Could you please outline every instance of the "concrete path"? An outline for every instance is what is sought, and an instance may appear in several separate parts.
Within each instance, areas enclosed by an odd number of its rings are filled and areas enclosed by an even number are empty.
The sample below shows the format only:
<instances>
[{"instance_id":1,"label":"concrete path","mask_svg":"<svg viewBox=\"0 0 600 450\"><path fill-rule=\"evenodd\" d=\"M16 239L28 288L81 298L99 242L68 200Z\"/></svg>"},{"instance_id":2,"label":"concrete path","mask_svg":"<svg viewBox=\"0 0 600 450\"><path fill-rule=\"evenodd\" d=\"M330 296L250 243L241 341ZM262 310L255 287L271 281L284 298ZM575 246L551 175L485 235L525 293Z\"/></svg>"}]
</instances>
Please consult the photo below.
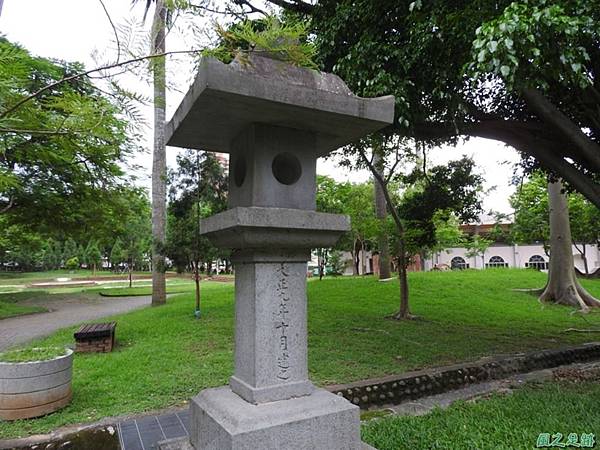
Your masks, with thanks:
<instances>
[{"instance_id":1,"label":"concrete path","mask_svg":"<svg viewBox=\"0 0 600 450\"><path fill-rule=\"evenodd\" d=\"M427 414L435 408L446 409L458 400L472 400L480 398L493 393L508 393L527 382L532 381L547 381L552 379L554 368L552 369L544 369L523 374L518 374L505 379L489 381L470 385L466 387L439 394L434 395L411 401L407 401L384 409L389 410L398 415L403 415L418 416Z\"/></svg>"},{"instance_id":2,"label":"concrete path","mask_svg":"<svg viewBox=\"0 0 600 450\"><path fill-rule=\"evenodd\" d=\"M49 310L48 312L9 318L0 320L0 351L32 340L50 335L58 329L84 322L98 319L107 316L122 313L149 305L151 301L151 296L119 297L103 297L98 294L52 294L20 302L21 305L41 306Z\"/></svg>"}]
</instances>

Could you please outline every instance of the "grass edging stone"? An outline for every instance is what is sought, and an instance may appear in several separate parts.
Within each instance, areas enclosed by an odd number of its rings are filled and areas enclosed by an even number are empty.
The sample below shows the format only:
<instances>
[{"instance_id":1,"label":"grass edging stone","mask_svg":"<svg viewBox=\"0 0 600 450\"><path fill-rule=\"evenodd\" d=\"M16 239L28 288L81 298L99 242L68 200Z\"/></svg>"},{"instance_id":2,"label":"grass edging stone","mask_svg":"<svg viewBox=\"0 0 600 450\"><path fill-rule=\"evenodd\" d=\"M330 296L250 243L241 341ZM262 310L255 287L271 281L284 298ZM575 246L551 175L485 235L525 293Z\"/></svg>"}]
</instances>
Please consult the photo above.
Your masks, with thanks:
<instances>
[{"instance_id":1,"label":"grass edging stone","mask_svg":"<svg viewBox=\"0 0 600 450\"><path fill-rule=\"evenodd\" d=\"M326 387L330 392L342 396L362 409L399 404L406 401L459 389L467 385L492 380L502 379L515 374L556 367L564 365L600 359L600 343L595 342L581 345L549 350L535 351L529 353L482 358L479 361L412 372L399 376L393 376L356 382L344 385L334 385Z\"/></svg>"}]
</instances>

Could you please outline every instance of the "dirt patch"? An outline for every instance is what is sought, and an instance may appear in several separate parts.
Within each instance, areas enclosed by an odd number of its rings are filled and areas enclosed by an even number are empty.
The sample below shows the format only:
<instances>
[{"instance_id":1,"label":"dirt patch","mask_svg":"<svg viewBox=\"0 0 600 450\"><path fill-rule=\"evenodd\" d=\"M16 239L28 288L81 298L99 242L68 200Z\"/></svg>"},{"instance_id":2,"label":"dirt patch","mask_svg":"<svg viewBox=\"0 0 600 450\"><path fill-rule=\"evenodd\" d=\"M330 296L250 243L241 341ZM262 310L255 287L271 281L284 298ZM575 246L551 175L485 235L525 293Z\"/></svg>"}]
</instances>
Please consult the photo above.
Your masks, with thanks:
<instances>
[{"instance_id":1,"label":"dirt patch","mask_svg":"<svg viewBox=\"0 0 600 450\"><path fill-rule=\"evenodd\" d=\"M600 363L593 363L591 364L583 364L576 367L559 368L553 371L553 380L563 382L576 383L596 381L600 381Z\"/></svg>"}]
</instances>

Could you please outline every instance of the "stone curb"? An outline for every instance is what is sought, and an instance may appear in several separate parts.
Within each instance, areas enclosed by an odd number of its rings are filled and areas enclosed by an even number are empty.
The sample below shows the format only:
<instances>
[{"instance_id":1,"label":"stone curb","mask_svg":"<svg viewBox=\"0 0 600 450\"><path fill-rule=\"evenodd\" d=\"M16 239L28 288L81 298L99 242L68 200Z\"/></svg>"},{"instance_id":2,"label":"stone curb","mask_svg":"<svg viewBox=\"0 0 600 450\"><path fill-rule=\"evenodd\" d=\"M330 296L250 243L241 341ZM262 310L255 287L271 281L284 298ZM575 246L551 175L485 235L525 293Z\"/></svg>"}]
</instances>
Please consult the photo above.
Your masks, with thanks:
<instances>
[{"instance_id":1,"label":"stone curb","mask_svg":"<svg viewBox=\"0 0 600 450\"><path fill-rule=\"evenodd\" d=\"M569 364L600 359L600 343L595 342L572 347L485 358L472 362L406 373L401 376L391 376L378 379L365 380L345 385L326 386L327 390L345 398L362 409L377 408L389 405L396 405L406 401L451 391L473 384L506 378L515 374L556 367Z\"/></svg>"}]
</instances>

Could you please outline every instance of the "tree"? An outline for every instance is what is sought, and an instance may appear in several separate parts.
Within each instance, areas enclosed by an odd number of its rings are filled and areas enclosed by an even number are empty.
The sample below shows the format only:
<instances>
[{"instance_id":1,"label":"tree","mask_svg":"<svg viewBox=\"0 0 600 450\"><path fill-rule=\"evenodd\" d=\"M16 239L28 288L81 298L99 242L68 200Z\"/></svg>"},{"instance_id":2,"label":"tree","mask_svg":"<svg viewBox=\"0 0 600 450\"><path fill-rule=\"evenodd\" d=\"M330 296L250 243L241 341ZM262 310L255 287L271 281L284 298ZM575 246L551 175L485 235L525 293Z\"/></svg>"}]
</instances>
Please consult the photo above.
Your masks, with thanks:
<instances>
[{"instance_id":1,"label":"tree","mask_svg":"<svg viewBox=\"0 0 600 450\"><path fill-rule=\"evenodd\" d=\"M513 225L511 229L512 239L519 243L541 242L547 255L550 255L550 228L548 219L550 212L548 197L548 184L547 177L541 173L534 173L528 180L520 185L517 191L510 199L511 205L515 211ZM580 252L584 264L585 272L589 272L587 257L588 244L598 243L600 239L600 210L578 193L569 193L567 197L571 234L575 248Z\"/></svg>"},{"instance_id":2,"label":"tree","mask_svg":"<svg viewBox=\"0 0 600 450\"><path fill-rule=\"evenodd\" d=\"M42 93L12 112L4 109L46 85L82 69L81 64L56 61L31 56L26 50L0 37L0 98L0 170L0 214L8 216L10 223L20 224L44 233L59 230L67 231L78 224L72 212L88 208L89 198L102 198L102 193L115 187L123 175L122 167L134 147L127 135L128 124L119 118L120 106L111 102L107 97L93 86L88 78L82 77L59 85Z\"/></svg>"},{"instance_id":3,"label":"tree","mask_svg":"<svg viewBox=\"0 0 600 450\"><path fill-rule=\"evenodd\" d=\"M581 255L584 265L584 273L589 276L589 266L587 256L588 244L594 244L598 247L600 244L600 209L581 196L575 193L568 195L568 199L570 223L574 246Z\"/></svg>"},{"instance_id":4,"label":"tree","mask_svg":"<svg viewBox=\"0 0 600 450\"><path fill-rule=\"evenodd\" d=\"M111 250L110 255L110 260L113 270L118 270L121 264L126 258L125 252L123 248L121 240L117 238L114 243Z\"/></svg>"},{"instance_id":5,"label":"tree","mask_svg":"<svg viewBox=\"0 0 600 450\"><path fill-rule=\"evenodd\" d=\"M479 196L483 179L473 172L474 165L473 161L465 157L461 160L427 170L425 153L420 157L411 142L384 131L365 138L345 148L343 164L356 167L367 167L381 187L395 230L392 237L398 268L400 287L400 307L394 318L400 320L413 318L409 308L409 295L407 269L413 255L435 246L435 226L433 219L436 212L445 210L456 213L463 220L474 220L482 209ZM394 195L390 188L393 180L410 186L402 196ZM374 149L382 154L384 163L382 169L374 168ZM410 161L415 166L407 176L401 172ZM353 162L353 155L359 155L359 161Z\"/></svg>"},{"instance_id":6,"label":"tree","mask_svg":"<svg viewBox=\"0 0 600 450\"><path fill-rule=\"evenodd\" d=\"M227 180L222 167L214 155L208 152L187 151L177 156L177 170L169 172L169 216L170 222L167 237L166 253L177 267L178 272L186 269L191 266L196 284L196 316L200 317L200 263L212 261L220 253L205 237L200 235L200 218L215 214L226 209L227 187Z\"/></svg>"},{"instance_id":7,"label":"tree","mask_svg":"<svg viewBox=\"0 0 600 450\"><path fill-rule=\"evenodd\" d=\"M454 247L461 247L465 242L464 234L460 229L460 222L456 215L452 212L447 210L438 210L433 215L432 220L435 230L435 243L431 249L432 253L438 253L444 250Z\"/></svg>"},{"instance_id":8,"label":"tree","mask_svg":"<svg viewBox=\"0 0 600 450\"><path fill-rule=\"evenodd\" d=\"M483 181L482 177L474 173L475 164L472 159L464 157L460 160L450 161L447 165L428 168L417 165L411 173L401 178L404 186L409 186L395 207L402 222L402 232L397 239L403 241L397 245L398 251L404 251L404 255L397 253L398 265L402 264L403 282L406 286L402 290L400 308L395 317L399 319L411 318L408 295L408 281L406 277L406 271L413 255L419 254L423 257L438 246L436 227L436 221L441 219L440 214L448 214L447 221L454 213L461 222L476 221L482 210L480 196Z\"/></svg>"},{"instance_id":9,"label":"tree","mask_svg":"<svg viewBox=\"0 0 600 450\"><path fill-rule=\"evenodd\" d=\"M154 98L153 102L154 108L154 138L152 176L152 235L153 239L152 258L152 305L156 306L166 303L166 281L165 277L166 265L164 252L166 236L167 217L166 204L167 178L165 130L166 116L166 66L164 57L157 57L152 63ZM163 55L166 50L166 28L168 11L164 0L146 0L146 14L152 2L156 3L151 31L151 55Z\"/></svg>"},{"instance_id":10,"label":"tree","mask_svg":"<svg viewBox=\"0 0 600 450\"><path fill-rule=\"evenodd\" d=\"M70 236L65 242L63 249L63 261L66 261L70 259L75 258L79 259L80 252L77 244Z\"/></svg>"},{"instance_id":11,"label":"tree","mask_svg":"<svg viewBox=\"0 0 600 450\"><path fill-rule=\"evenodd\" d=\"M142 189L136 188L122 192L119 204L115 209L115 216L119 220L110 223L113 231L112 237L117 236L116 249L117 265L126 261L129 277L129 284L132 285L132 273L134 269L142 270L146 267L151 255L152 240L151 229L151 206L146 191ZM107 241L107 248L111 241Z\"/></svg>"},{"instance_id":12,"label":"tree","mask_svg":"<svg viewBox=\"0 0 600 450\"><path fill-rule=\"evenodd\" d=\"M347 182L343 183L338 183L332 178L327 176L317 175L316 198L316 207L317 211L335 214L349 214L347 201L351 198L349 194L352 188L351 184ZM329 249L319 248L315 250L317 251L319 277L321 280L325 273L325 268ZM352 251L352 256L354 254L350 240L346 234L337 242L336 247L346 249ZM351 218L351 225L354 226L354 222ZM357 274L356 268L353 274Z\"/></svg>"},{"instance_id":13,"label":"tree","mask_svg":"<svg viewBox=\"0 0 600 450\"><path fill-rule=\"evenodd\" d=\"M100 251L96 242L94 241L90 241L85 251L85 262L88 266L88 269L91 265L93 272L95 276L97 267L101 265L102 261L102 255Z\"/></svg>"},{"instance_id":14,"label":"tree","mask_svg":"<svg viewBox=\"0 0 600 450\"><path fill-rule=\"evenodd\" d=\"M0 215L0 268L11 268L23 271L27 271L36 270L44 264L44 257L45 243L42 237L37 233L31 231L23 227L9 224L6 216ZM59 255L60 259L63 256Z\"/></svg>"},{"instance_id":15,"label":"tree","mask_svg":"<svg viewBox=\"0 0 600 450\"><path fill-rule=\"evenodd\" d=\"M342 258L342 253L338 250L332 250L332 251L329 257L329 263L331 267L331 273L335 276L344 274L345 264Z\"/></svg>"},{"instance_id":16,"label":"tree","mask_svg":"<svg viewBox=\"0 0 600 450\"><path fill-rule=\"evenodd\" d=\"M44 270L54 270L60 268L61 263L62 259L62 251L60 242L50 238L44 242L42 249L41 262Z\"/></svg>"},{"instance_id":17,"label":"tree","mask_svg":"<svg viewBox=\"0 0 600 450\"><path fill-rule=\"evenodd\" d=\"M476 257L481 256L482 270L485 266L485 261L484 257L485 253L490 246L493 242L492 240L484 236L478 235L480 234L475 234L469 239L465 242L466 253L465 253L467 257Z\"/></svg>"},{"instance_id":18,"label":"tree","mask_svg":"<svg viewBox=\"0 0 600 450\"><path fill-rule=\"evenodd\" d=\"M97 88L86 75L82 65L33 57L24 49L0 37L0 75L4 83L0 83L0 151L0 214L5 225L0 231L0 235L7 235L8 230L19 230L22 235L36 236L36 241L45 242L40 250L35 250L23 240L11 240L22 244L21 248L11 250L12 263L16 263L16 255L26 251L37 259L27 262L22 259L19 267L34 270L41 268L57 268L73 257L84 263L86 259L82 244L93 240L101 247L107 247L121 231L123 218L138 213L132 201L134 197L143 195L139 189L130 187L123 170L136 146L132 129L123 118L124 106L113 95ZM59 255L59 242L65 242L64 253Z\"/></svg>"},{"instance_id":19,"label":"tree","mask_svg":"<svg viewBox=\"0 0 600 450\"><path fill-rule=\"evenodd\" d=\"M166 193L167 185L165 128L166 118L166 70L164 58L157 58L153 63L154 89L154 141L152 175L152 233L154 242L152 271L153 277L152 304L154 306L166 303L165 256L163 252L166 236ZM151 37L152 47L151 54L160 54L165 52L166 23L167 9L163 0L155 0L156 4Z\"/></svg>"},{"instance_id":20,"label":"tree","mask_svg":"<svg viewBox=\"0 0 600 450\"><path fill-rule=\"evenodd\" d=\"M540 296L540 301L549 301L576 307L583 312L588 312L591 307L600 307L600 301L592 296L582 287L577 279L574 268L572 249L572 241L569 220L568 202L560 181L549 182L548 189L548 199L550 207L550 246L551 250L549 266L548 281Z\"/></svg>"},{"instance_id":21,"label":"tree","mask_svg":"<svg viewBox=\"0 0 600 450\"><path fill-rule=\"evenodd\" d=\"M459 160L451 161L444 165L435 166L429 169L417 165L413 171L402 179L403 184L409 187L401 199L398 208L401 217L404 221L407 235L406 244L413 254L418 253L424 256L432 251L439 245L438 238L438 227L442 221L450 222L453 217L462 223L477 222L482 211L481 200L481 194L483 190L483 177L475 172L475 162L470 158L464 156Z\"/></svg>"},{"instance_id":22,"label":"tree","mask_svg":"<svg viewBox=\"0 0 600 450\"><path fill-rule=\"evenodd\" d=\"M385 224L387 220L387 206L381 185L374 179L374 195L375 213L380 222L379 231L377 238L377 246L379 253L379 278L383 280L391 278L390 267L390 259L389 238ZM383 157L376 149L374 152L373 167L381 173L383 172Z\"/></svg>"},{"instance_id":23,"label":"tree","mask_svg":"<svg viewBox=\"0 0 600 450\"><path fill-rule=\"evenodd\" d=\"M524 164L529 169L541 166L559 175L600 208L599 165L600 124L597 118L597 109L600 104L599 47L600 8L597 1L571 0L485 1L449 1L343 0L335 2L321 1L314 5L306 2L271 1L298 14L309 15L317 41L321 68L339 74L359 96L393 94L396 98L395 123L389 128L391 132L429 143L456 142L459 136L489 138L507 143L525 155ZM478 82L471 82L469 77L477 77Z\"/></svg>"},{"instance_id":24,"label":"tree","mask_svg":"<svg viewBox=\"0 0 600 450\"><path fill-rule=\"evenodd\" d=\"M514 217L511 232L512 239L519 244L541 242L547 255L549 255L550 247L550 240L548 193L547 189L548 185L546 177L540 173L534 173L527 182L521 184L515 193L510 197L510 204L514 211Z\"/></svg>"}]
</instances>

